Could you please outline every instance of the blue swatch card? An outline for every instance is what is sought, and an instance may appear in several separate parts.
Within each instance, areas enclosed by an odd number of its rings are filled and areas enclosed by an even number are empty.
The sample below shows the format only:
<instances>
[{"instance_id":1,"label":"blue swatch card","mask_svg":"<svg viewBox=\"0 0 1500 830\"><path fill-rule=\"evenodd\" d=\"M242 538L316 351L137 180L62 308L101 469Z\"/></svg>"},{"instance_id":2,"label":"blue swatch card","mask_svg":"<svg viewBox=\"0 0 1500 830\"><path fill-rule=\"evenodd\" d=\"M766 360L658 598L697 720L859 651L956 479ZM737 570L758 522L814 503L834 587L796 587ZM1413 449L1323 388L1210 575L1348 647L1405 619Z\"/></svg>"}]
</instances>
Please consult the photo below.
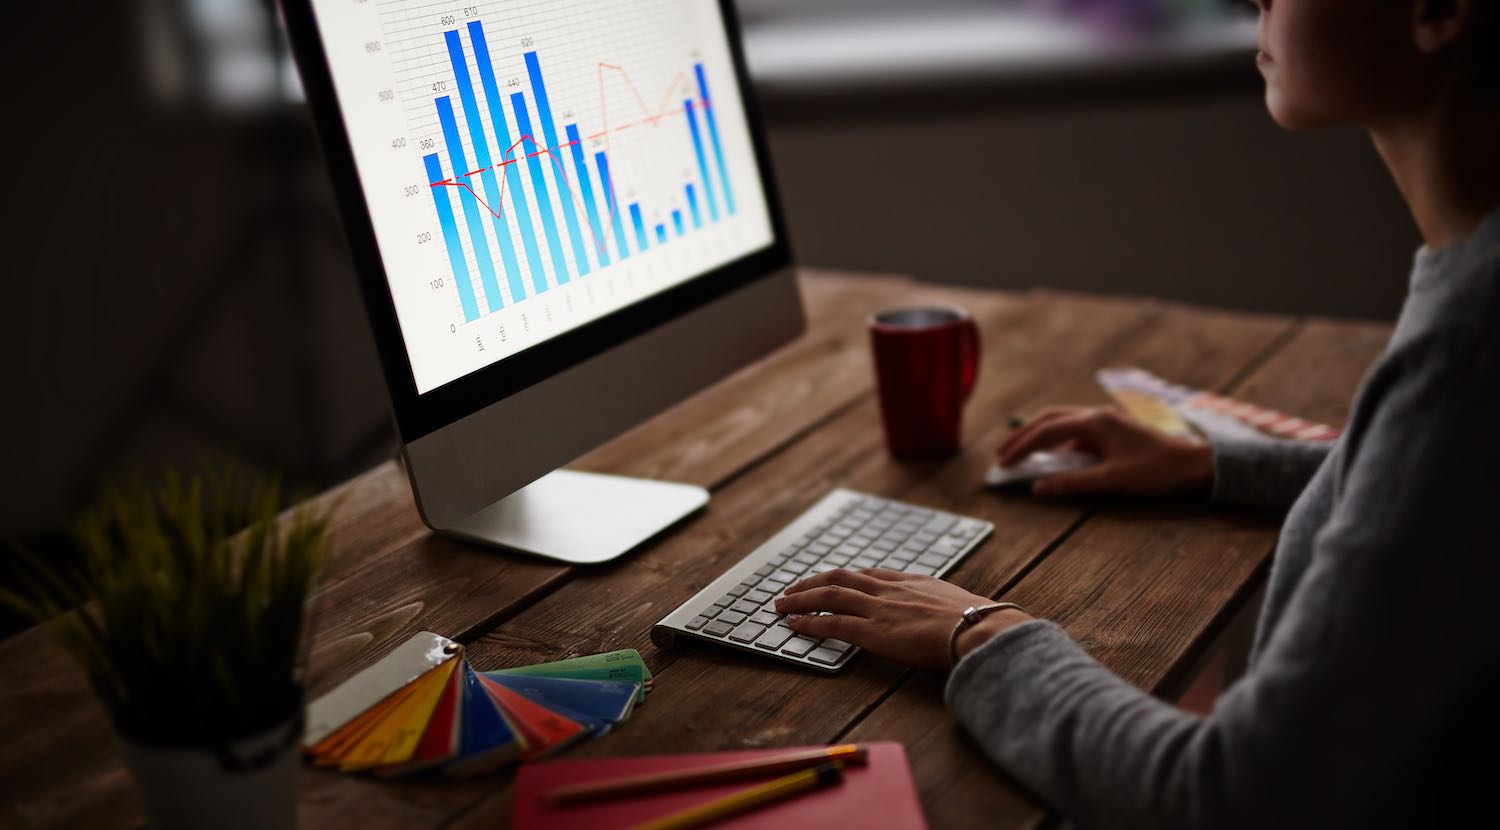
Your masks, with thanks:
<instances>
[{"instance_id":1,"label":"blue swatch card","mask_svg":"<svg viewBox=\"0 0 1500 830\"><path fill-rule=\"evenodd\" d=\"M463 713L461 721L462 737L462 757L457 764L459 774L485 766L484 761L493 758L503 760L524 750L524 743L511 727L482 686L466 660L460 668L463 673Z\"/></svg>"}]
</instances>

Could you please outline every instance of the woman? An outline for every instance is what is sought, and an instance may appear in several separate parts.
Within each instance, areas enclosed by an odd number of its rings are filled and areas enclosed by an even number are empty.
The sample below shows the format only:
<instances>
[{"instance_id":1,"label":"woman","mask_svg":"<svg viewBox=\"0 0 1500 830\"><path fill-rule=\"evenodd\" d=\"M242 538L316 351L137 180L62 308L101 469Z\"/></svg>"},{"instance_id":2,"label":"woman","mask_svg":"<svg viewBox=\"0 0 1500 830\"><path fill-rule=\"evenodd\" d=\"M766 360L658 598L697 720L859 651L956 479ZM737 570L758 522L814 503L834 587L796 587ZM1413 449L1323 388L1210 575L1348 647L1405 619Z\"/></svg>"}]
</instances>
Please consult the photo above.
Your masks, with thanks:
<instances>
[{"instance_id":1,"label":"woman","mask_svg":"<svg viewBox=\"0 0 1500 830\"><path fill-rule=\"evenodd\" d=\"M779 606L799 633L840 638L910 664L944 668L957 658L946 689L949 706L991 757L1047 801L1085 827L1354 827L1433 824L1459 817L1500 827L1500 800L1490 795L1500 687L1500 620L1489 597L1500 584L1500 167L1500 11L1495 0L1261 0L1260 66L1272 117L1287 129L1356 122L1367 127L1425 237L1395 334L1355 400L1347 431L1331 449L1270 441L1201 443L1165 437L1108 410L1067 408L1045 411L999 447L1000 462L1012 465L1036 449L1073 443L1101 455L1100 466L1039 481L1035 493L1208 494L1215 502L1288 508L1247 674L1223 695L1208 718L1177 710L1111 675L1055 626L1014 608L988 614L948 643L963 609L989 602L946 582L880 571L824 573L793 586Z\"/></svg>"}]
</instances>

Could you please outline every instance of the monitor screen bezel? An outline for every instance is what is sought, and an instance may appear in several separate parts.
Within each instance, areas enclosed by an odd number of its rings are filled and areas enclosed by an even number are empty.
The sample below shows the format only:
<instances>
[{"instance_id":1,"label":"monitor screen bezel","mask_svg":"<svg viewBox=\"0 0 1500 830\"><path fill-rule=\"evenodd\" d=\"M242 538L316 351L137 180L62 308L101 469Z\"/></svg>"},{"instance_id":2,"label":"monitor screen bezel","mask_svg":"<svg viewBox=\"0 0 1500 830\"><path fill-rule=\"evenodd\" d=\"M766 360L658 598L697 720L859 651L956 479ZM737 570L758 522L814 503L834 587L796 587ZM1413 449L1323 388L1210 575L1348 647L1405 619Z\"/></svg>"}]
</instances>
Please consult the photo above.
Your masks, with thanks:
<instances>
[{"instance_id":1,"label":"monitor screen bezel","mask_svg":"<svg viewBox=\"0 0 1500 830\"><path fill-rule=\"evenodd\" d=\"M310 0L280 0L292 48L328 167L392 403L400 438L407 444L526 389L760 279L770 278L793 262L760 113L744 57L740 23L732 0L717 0L729 40L730 51L773 234L771 244L700 275L421 394L418 390L335 88Z\"/></svg>"}]
</instances>

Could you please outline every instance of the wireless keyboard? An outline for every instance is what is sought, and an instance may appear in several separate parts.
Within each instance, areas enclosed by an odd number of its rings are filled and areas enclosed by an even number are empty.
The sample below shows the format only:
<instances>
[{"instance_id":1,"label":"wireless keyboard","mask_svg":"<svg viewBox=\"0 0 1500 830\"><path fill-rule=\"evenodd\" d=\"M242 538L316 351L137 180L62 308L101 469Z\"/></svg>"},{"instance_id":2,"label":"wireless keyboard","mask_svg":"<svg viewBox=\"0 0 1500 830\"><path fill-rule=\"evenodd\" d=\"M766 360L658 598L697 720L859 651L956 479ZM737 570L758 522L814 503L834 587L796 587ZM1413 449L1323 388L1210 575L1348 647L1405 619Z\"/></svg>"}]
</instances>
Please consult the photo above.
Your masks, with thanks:
<instances>
[{"instance_id":1,"label":"wireless keyboard","mask_svg":"<svg viewBox=\"0 0 1500 830\"><path fill-rule=\"evenodd\" d=\"M853 570L875 567L941 577L993 532L992 523L837 488L654 626L651 637L657 646L670 649L681 635L832 673L847 665L859 649L846 642L833 639L816 640L798 635L784 624L784 615L775 613L774 604L788 586L808 576L841 567Z\"/></svg>"}]
</instances>

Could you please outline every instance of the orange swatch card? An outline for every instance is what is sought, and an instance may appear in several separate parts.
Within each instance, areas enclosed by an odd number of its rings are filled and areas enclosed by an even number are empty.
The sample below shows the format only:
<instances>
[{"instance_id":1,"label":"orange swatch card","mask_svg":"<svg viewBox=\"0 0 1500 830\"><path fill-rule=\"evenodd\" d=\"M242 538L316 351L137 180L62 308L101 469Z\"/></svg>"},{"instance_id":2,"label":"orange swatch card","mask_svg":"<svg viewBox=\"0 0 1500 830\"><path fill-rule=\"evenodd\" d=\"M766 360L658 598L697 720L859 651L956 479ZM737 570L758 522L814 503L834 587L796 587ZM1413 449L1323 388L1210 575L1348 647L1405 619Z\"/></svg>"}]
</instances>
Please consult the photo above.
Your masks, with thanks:
<instances>
[{"instance_id":1,"label":"orange swatch card","mask_svg":"<svg viewBox=\"0 0 1500 830\"><path fill-rule=\"evenodd\" d=\"M338 729L310 748L307 753L314 756L315 766L333 766L394 709L409 697L414 691L414 684L409 684L397 690L356 718Z\"/></svg>"}]
</instances>

